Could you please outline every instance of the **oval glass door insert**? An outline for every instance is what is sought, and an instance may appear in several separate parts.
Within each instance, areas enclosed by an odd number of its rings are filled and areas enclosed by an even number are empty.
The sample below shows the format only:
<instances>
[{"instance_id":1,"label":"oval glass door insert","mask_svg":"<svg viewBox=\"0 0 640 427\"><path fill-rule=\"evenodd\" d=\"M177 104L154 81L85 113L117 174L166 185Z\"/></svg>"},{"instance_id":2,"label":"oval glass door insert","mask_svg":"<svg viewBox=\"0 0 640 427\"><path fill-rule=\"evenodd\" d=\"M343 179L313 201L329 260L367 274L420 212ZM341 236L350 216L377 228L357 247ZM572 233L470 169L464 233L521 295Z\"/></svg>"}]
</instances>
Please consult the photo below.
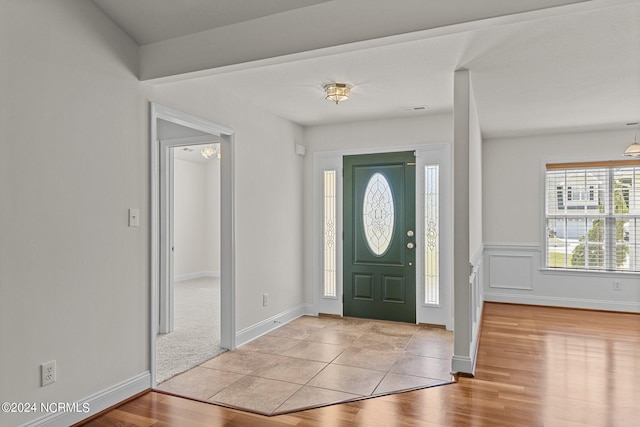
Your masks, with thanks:
<instances>
[{"instance_id":1,"label":"oval glass door insert","mask_svg":"<svg viewBox=\"0 0 640 427\"><path fill-rule=\"evenodd\" d=\"M394 226L394 204L393 195L388 180L380 173L374 173L369 180L364 191L363 216L364 233L368 245L370 249L375 255L380 256L386 252L391 242Z\"/></svg>"}]
</instances>

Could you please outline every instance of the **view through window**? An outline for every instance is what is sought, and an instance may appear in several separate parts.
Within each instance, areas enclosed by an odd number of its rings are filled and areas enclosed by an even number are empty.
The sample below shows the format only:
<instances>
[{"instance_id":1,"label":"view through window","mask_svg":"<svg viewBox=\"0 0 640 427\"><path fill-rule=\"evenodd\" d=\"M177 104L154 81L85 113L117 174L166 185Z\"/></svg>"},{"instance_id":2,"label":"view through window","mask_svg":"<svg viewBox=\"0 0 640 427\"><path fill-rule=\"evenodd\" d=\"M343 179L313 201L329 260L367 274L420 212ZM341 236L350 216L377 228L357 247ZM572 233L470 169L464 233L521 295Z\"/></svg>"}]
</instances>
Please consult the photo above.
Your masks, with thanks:
<instances>
[{"instance_id":1,"label":"view through window","mask_svg":"<svg viewBox=\"0 0 640 427\"><path fill-rule=\"evenodd\" d=\"M640 272L640 161L614 161L609 162L548 164L546 168L545 186L546 254L546 268L552 268Z\"/></svg>"}]
</instances>

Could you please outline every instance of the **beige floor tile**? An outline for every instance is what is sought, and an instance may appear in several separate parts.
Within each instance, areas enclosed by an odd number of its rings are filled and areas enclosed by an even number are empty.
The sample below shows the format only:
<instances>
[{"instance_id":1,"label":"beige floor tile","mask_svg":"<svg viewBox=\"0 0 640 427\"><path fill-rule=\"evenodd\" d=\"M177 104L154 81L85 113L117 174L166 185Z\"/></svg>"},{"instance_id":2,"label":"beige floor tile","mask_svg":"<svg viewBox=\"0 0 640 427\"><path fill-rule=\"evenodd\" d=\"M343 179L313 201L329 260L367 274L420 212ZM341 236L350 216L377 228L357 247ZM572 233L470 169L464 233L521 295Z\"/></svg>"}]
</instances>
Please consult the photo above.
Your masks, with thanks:
<instances>
[{"instance_id":1,"label":"beige floor tile","mask_svg":"<svg viewBox=\"0 0 640 427\"><path fill-rule=\"evenodd\" d=\"M208 399L228 386L244 377L244 375L230 372L211 369L200 367L195 367L160 384L157 388L161 390L180 395L197 399L204 400Z\"/></svg>"},{"instance_id":2,"label":"beige floor tile","mask_svg":"<svg viewBox=\"0 0 640 427\"><path fill-rule=\"evenodd\" d=\"M292 357L323 362L330 362L343 352L348 347L331 344L307 341L303 341L282 354Z\"/></svg>"},{"instance_id":3,"label":"beige floor tile","mask_svg":"<svg viewBox=\"0 0 640 427\"><path fill-rule=\"evenodd\" d=\"M247 375L262 371L267 367L274 366L275 362L274 355L238 350L225 353L200 365L202 367L215 369L238 373Z\"/></svg>"},{"instance_id":4,"label":"beige floor tile","mask_svg":"<svg viewBox=\"0 0 640 427\"><path fill-rule=\"evenodd\" d=\"M333 364L364 368L386 372L391 368L401 353L396 352L382 351L373 349L349 347L332 362Z\"/></svg>"},{"instance_id":5,"label":"beige floor tile","mask_svg":"<svg viewBox=\"0 0 640 427\"><path fill-rule=\"evenodd\" d=\"M318 373L327 366L327 363L297 358L279 356L278 362L275 366L265 367L265 369L255 372L254 375L264 378L290 382L298 384L305 384Z\"/></svg>"},{"instance_id":6,"label":"beige floor tile","mask_svg":"<svg viewBox=\"0 0 640 427\"><path fill-rule=\"evenodd\" d=\"M308 341L320 342L338 345L350 345L358 338L363 335L364 331L339 330L327 328L322 328L307 338Z\"/></svg>"},{"instance_id":7,"label":"beige floor tile","mask_svg":"<svg viewBox=\"0 0 640 427\"><path fill-rule=\"evenodd\" d=\"M382 351L403 352L411 337L407 336L391 336L377 333L367 332L355 341L352 345L353 347L362 348L367 348Z\"/></svg>"},{"instance_id":8,"label":"beige floor tile","mask_svg":"<svg viewBox=\"0 0 640 427\"><path fill-rule=\"evenodd\" d=\"M354 394L365 396L371 395L384 376L384 372L377 371L353 367L337 365L329 365L306 385L322 388Z\"/></svg>"},{"instance_id":9,"label":"beige floor tile","mask_svg":"<svg viewBox=\"0 0 640 427\"><path fill-rule=\"evenodd\" d=\"M316 327L308 326L300 324L286 324L273 331L268 334L268 336L273 337L278 337L299 340L305 340L322 328L323 327Z\"/></svg>"},{"instance_id":10,"label":"beige floor tile","mask_svg":"<svg viewBox=\"0 0 640 427\"><path fill-rule=\"evenodd\" d=\"M227 352L184 374L162 384L159 389L185 396L270 415L379 394L430 386L450 381L450 358L453 351L453 333L440 329L407 324L352 318L337 319L303 316L233 351Z\"/></svg>"},{"instance_id":11,"label":"beige floor tile","mask_svg":"<svg viewBox=\"0 0 640 427\"><path fill-rule=\"evenodd\" d=\"M269 334L258 338L240 347L240 350L258 352L278 355L298 344L300 341L295 339L285 338Z\"/></svg>"},{"instance_id":12,"label":"beige floor tile","mask_svg":"<svg viewBox=\"0 0 640 427\"><path fill-rule=\"evenodd\" d=\"M419 356L408 354L403 354L398 359L391 369L391 372L407 375L424 377L448 381L451 379L450 371L451 365L451 361L447 359L443 359Z\"/></svg>"},{"instance_id":13,"label":"beige floor tile","mask_svg":"<svg viewBox=\"0 0 640 427\"><path fill-rule=\"evenodd\" d=\"M453 342L449 343L449 342L412 338L407 345L405 349L406 353L427 357L444 358L451 359L453 352Z\"/></svg>"},{"instance_id":14,"label":"beige floor tile","mask_svg":"<svg viewBox=\"0 0 640 427\"><path fill-rule=\"evenodd\" d=\"M415 332L414 338L421 339L437 341L446 342L453 342L453 333L454 332L439 328L432 328L424 327Z\"/></svg>"},{"instance_id":15,"label":"beige floor tile","mask_svg":"<svg viewBox=\"0 0 640 427\"><path fill-rule=\"evenodd\" d=\"M318 328L322 328L336 322L340 322L340 319L335 319L330 317L314 316L308 316L304 315L288 323L288 325L301 326Z\"/></svg>"},{"instance_id":16,"label":"beige floor tile","mask_svg":"<svg viewBox=\"0 0 640 427\"><path fill-rule=\"evenodd\" d=\"M209 399L209 401L222 404L258 412L266 414L270 414L283 404L287 400L297 391L301 388L301 385L250 376L246 376Z\"/></svg>"},{"instance_id":17,"label":"beige floor tile","mask_svg":"<svg viewBox=\"0 0 640 427\"><path fill-rule=\"evenodd\" d=\"M337 391L314 387L304 386L279 407L275 412L279 413L297 410L304 408L316 407L361 398L361 396Z\"/></svg>"},{"instance_id":18,"label":"beige floor tile","mask_svg":"<svg viewBox=\"0 0 640 427\"><path fill-rule=\"evenodd\" d=\"M373 394L385 394L393 392L418 388L434 386L435 385L443 384L444 380L399 374L390 372L385 377L375 390Z\"/></svg>"},{"instance_id":19,"label":"beige floor tile","mask_svg":"<svg viewBox=\"0 0 640 427\"><path fill-rule=\"evenodd\" d=\"M407 324L396 322L375 322L372 326L370 330L375 333L386 335L395 336L407 336L412 337L420 328L419 326L412 324Z\"/></svg>"},{"instance_id":20,"label":"beige floor tile","mask_svg":"<svg viewBox=\"0 0 640 427\"><path fill-rule=\"evenodd\" d=\"M363 319L346 317L335 322L331 323L326 326L329 329L343 330L360 331L366 331L370 329L373 323L373 321L367 319Z\"/></svg>"}]
</instances>

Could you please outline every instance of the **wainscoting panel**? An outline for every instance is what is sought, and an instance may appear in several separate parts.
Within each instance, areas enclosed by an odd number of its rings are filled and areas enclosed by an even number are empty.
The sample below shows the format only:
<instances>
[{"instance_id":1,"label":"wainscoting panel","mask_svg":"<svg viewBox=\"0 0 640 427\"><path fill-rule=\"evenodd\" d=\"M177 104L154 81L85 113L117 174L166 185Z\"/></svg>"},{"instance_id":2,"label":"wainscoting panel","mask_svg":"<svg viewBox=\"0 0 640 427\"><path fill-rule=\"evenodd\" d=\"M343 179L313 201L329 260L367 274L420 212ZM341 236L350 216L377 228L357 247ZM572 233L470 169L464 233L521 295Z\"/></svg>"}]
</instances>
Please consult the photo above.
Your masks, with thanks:
<instances>
[{"instance_id":1,"label":"wainscoting panel","mask_svg":"<svg viewBox=\"0 0 640 427\"><path fill-rule=\"evenodd\" d=\"M488 268L484 269L483 297L485 301L565 307L640 313L640 273L600 272L576 270L548 269L544 267L544 248L539 245L529 244L486 244L484 248L484 258Z\"/></svg>"},{"instance_id":2,"label":"wainscoting panel","mask_svg":"<svg viewBox=\"0 0 640 427\"><path fill-rule=\"evenodd\" d=\"M521 289L532 290L533 255L529 254L494 254L489 256L489 265L490 277L489 286L492 288Z\"/></svg>"}]
</instances>

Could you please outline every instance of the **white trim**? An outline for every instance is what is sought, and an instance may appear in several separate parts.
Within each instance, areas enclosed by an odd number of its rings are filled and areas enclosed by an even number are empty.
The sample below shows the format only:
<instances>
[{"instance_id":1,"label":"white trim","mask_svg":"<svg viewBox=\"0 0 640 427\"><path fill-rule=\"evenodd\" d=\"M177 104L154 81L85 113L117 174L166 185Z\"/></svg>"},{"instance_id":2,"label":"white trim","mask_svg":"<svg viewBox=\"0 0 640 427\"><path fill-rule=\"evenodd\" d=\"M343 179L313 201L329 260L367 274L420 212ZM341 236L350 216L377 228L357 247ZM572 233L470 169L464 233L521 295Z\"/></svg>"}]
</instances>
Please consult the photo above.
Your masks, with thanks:
<instances>
[{"instance_id":1,"label":"white trim","mask_svg":"<svg viewBox=\"0 0 640 427\"><path fill-rule=\"evenodd\" d=\"M151 236L150 287L151 300L150 319L150 345L151 387L155 386L156 370L156 338L159 326L159 292L161 257L167 255L160 252L160 144L157 131L157 120L161 119L220 137L221 161L221 225L221 261L221 347L232 349L236 347L235 290L235 147L233 130L213 122L152 102L150 106L151 130L150 134L151 156L151 180L150 209L151 213L150 232ZM185 145L185 140L172 142L165 141L163 145Z\"/></svg>"},{"instance_id":2,"label":"white trim","mask_svg":"<svg viewBox=\"0 0 640 427\"><path fill-rule=\"evenodd\" d=\"M475 361L473 358L464 356L452 356L452 373L459 373L461 372L470 374L475 376Z\"/></svg>"},{"instance_id":3,"label":"white trim","mask_svg":"<svg viewBox=\"0 0 640 427\"><path fill-rule=\"evenodd\" d=\"M218 271L204 271L200 272L187 273L180 275L176 275L174 278L174 282L179 282L188 280L208 277L209 278L217 278L221 277L221 273Z\"/></svg>"},{"instance_id":4,"label":"white trim","mask_svg":"<svg viewBox=\"0 0 640 427\"><path fill-rule=\"evenodd\" d=\"M470 264L474 266L482 263L483 258L486 245L482 244L475 254L470 258Z\"/></svg>"},{"instance_id":5,"label":"white trim","mask_svg":"<svg viewBox=\"0 0 640 427\"><path fill-rule=\"evenodd\" d=\"M88 405L88 412L63 412L47 414L36 419L21 425L20 427L55 427L72 425L99 413L104 410L122 402L127 399L150 388L151 386L151 373L147 371L113 386L84 398L77 401L77 407L81 409Z\"/></svg>"},{"instance_id":6,"label":"white trim","mask_svg":"<svg viewBox=\"0 0 640 427\"><path fill-rule=\"evenodd\" d=\"M523 243L519 244L503 243L484 243L484 252L491 251L520 251L541 252L540 245L535 243Z\"/></svg>"},{"instance_id":7,"label":"white trim","mask_svg":"<svg viewBox=\"0 0 640 427\"><path fill-rule=\"evenodd\" d=\"M246 328L241 330L236 333L236 342L238 347L239 347L261 336L266 334L291 321L304 315L314 315L313 310L313 306L310 304L300 304Z\"/></svg>"},{"instance_id":8,"label":"white trim","mask_svg":"<svg viewBox=\"0 0 640 427\"><path fill-rule=\"evenodd\" d=\"M209 120L198 117L172 108L158 103L151 103L154 118L159 118L170 122L176 124L214 135L218 136L225 135L233 135L234 133L233 129L220 125Z\"/></svg>"},{"instance_id":9,"label":"white trim","mask_svg":"<svg viewBox=\"0 0 640 427\"><path fill-rule=\"evenodd\" d=\"M571 276L596 277L607 278L619 278L636 279L640 278L640 272L620 271L596 270L565 269L545 268L539 268L540 273L548 275Z\"/></svg>"},{"instance_id":10,"label":"white trim","mask_svg":"<svg viewBox=\"0 0 640 427\"><path fill-rule=\"evenodd\" d=\"M484 300L488 302L497 302L519 304L547 306L612 311L640 313L640 303L636 302L631 302L613 301L589 299L556 297L550 296L520 295L492 292L484 292Z\"/></svg>"}]
</instances>

